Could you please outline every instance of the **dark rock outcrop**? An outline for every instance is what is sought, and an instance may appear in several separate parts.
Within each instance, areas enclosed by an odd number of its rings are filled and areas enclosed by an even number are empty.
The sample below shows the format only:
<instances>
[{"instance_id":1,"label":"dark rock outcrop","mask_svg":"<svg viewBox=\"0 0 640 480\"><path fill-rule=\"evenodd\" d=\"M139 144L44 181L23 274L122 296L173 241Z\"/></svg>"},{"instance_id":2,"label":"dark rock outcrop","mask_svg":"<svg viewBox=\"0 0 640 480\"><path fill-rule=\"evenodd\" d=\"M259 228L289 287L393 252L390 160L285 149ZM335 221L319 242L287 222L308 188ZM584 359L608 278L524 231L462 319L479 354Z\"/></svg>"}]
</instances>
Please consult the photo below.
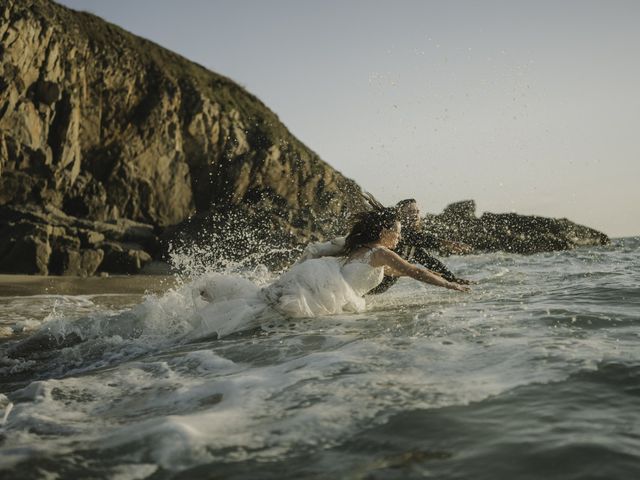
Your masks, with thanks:
<instances>
[{"instance_id":1,"label":"dark rock outcrop","mask_svg":"<svg viewBox=\"0 0 640 480\"><path fill-rule=\"evenodd\" d=\"M4 0L0 5L0 203L3 209L0 271L22 273L88 274L103 269L133 273L154 254L142 240L139 248L108 245L110 224L116 231L121 222L135 222L148 232L176 225L195 215L205 215L210 211L252 208L293 233L297 242L339 230L349 212L363 208L359 187L329 166L289 133L273 112L239 85L151 42L135 36L88 13L71 11L48 0ZM58 224L62 212L71 223ZM73 226L84 220L90 222L84 227Z\"/></svg>"},{"instance_id":2,"label":"dark rock outcrop","mask_svg":"<svg viewBox=\"0 0 640 480\"><path fill-rule=\"evenodd\" d=\"M151 254L158 253L160 244L156 231L152 225L122 219L105 222L88 220L70 216L52 206L47 206L44 210L31 206L22 207L4 206L0 208L0 273L15 273L69 275L88 276L99 272L114 273L137 273L151 258Z\"/></svg>"},{"instance_id":3,"label":"dark rock outcrop","mask_svg":"<svg viewBox=\"0 0 640 480\"><path fill-rule=\"evenodd\" d=\"M507 213L500 214L490 213L483 213L480 217L476 217L476 206L472 199L451 204L439 215L426 215L424 227L441 238L466 243L479 251L501 251L526 254L548 251L565 250L581 246L605 245L610 243L609 238L603 233L567 220Z\"/></svg>"}]
</instances>

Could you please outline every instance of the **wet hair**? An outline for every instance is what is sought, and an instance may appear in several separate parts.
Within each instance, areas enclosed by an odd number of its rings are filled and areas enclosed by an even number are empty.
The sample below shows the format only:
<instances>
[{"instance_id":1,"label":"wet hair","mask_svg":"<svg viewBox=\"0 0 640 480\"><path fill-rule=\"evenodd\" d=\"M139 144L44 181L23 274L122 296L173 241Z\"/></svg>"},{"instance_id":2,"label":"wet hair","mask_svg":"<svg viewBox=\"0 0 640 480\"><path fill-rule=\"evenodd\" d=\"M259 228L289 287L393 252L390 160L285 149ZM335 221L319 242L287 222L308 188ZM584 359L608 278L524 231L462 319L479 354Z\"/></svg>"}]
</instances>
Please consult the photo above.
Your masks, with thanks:
<instances>
[{"instance_id":1,"label":"wet hair","mask_svg":"<svg viewBox=\"0 0 640 480\"><path fill-rule=\"evenodd\" d=\"M393 229L398 221L398 214L396 208L384 208L370 211L362 212L354 216L354 222L350 232L346 238L345 243L344 251L347 255L366 244L379 240L381 236L383 229Z\"/></svg>"},{"instance_id":2,"label":"wet hair","mask_svg":"<svg viewBox=\"0 0 640 480\"><path fill-rule=\"evenodd\" d=\"M413 203L417 203L417 201L416 200L412 198L407 198L409 199L404 199L400 201L396 204L396 208L399 209L400 209L408 205Z\"/></svg>"}]
</instances>

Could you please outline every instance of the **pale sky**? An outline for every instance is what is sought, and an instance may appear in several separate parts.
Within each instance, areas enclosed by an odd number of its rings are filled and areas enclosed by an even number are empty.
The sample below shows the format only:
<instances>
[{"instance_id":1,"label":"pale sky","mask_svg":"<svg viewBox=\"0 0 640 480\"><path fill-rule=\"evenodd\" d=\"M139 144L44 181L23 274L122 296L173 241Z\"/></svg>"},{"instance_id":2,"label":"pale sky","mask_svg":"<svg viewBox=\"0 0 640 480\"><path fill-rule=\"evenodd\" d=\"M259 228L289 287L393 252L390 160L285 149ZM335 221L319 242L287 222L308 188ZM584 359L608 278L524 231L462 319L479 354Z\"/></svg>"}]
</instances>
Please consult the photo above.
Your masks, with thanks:
<instances>
[{"instance_id":1,"label":"pale sky","mask_svg":"<svg viewBox=\"0 0 640 480\"><path fill-rule=\"evenodd\" d=\"M438 213L450 202L474 198L479 210L563 217L601 230L613 237L640 234L640 1L483 1L215 0L65 0L58 2L76 9L86 10L237 81L267 104L299 139L337 169L388 205L407 197L415 197L426 212Z\"/></svg>"}]
</instances>

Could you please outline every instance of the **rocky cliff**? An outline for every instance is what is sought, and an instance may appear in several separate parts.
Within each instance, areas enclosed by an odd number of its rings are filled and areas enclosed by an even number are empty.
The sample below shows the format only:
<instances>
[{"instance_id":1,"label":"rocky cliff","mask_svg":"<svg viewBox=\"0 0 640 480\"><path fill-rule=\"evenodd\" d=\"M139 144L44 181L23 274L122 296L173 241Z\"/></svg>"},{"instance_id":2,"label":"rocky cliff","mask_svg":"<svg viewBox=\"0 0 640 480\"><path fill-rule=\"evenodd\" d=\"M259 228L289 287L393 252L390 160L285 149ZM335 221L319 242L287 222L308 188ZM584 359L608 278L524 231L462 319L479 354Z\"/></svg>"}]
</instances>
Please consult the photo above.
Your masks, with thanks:
<instances>
[{"instance_id":1,"label":"rocky cliff","mask_svg":"<svg viewBox=\"0 0 640 480\"><path fill-rule=\"evenodd\" d=\"M135 272L158 251L158 234L194 215L205 218L208 212L224 211L227 216L237 205L262 213L263 223L285 230L291 243L332 233L350 212L364 208L358 185L342 176L296 139L263 103L234 82L87 13L73 11L46 0L2 0L0 14L0 271L12 273L92 274L97 271Z\"/></svg>"}]
</instances>

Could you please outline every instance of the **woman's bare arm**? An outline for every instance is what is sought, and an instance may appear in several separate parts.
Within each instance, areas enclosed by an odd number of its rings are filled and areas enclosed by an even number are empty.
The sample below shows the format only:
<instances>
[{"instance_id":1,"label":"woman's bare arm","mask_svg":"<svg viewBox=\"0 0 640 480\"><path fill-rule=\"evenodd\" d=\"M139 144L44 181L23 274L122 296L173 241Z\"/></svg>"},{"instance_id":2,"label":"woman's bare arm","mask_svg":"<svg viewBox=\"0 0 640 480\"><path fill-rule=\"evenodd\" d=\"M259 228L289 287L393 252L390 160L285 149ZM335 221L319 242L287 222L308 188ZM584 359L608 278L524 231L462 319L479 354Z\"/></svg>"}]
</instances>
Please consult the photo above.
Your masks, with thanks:
<instances>
[{"instance_id":1,"label":"woman's bare arm","mask_svg":"<svg viewBox=\"0 0 640 480\"><path fill-rule=\"evenodd\" d=\"M445 288L461 291L467 291L470 287L447 281L439 275L423 267L411 264L403 259L394 252L385 248L381 248L376 251L372 257L371 262L372 266L377 267L383 266L385 269L385 274L395 276L407 276L422 282L431 284Z\"/></svg>"}]
</instances>

